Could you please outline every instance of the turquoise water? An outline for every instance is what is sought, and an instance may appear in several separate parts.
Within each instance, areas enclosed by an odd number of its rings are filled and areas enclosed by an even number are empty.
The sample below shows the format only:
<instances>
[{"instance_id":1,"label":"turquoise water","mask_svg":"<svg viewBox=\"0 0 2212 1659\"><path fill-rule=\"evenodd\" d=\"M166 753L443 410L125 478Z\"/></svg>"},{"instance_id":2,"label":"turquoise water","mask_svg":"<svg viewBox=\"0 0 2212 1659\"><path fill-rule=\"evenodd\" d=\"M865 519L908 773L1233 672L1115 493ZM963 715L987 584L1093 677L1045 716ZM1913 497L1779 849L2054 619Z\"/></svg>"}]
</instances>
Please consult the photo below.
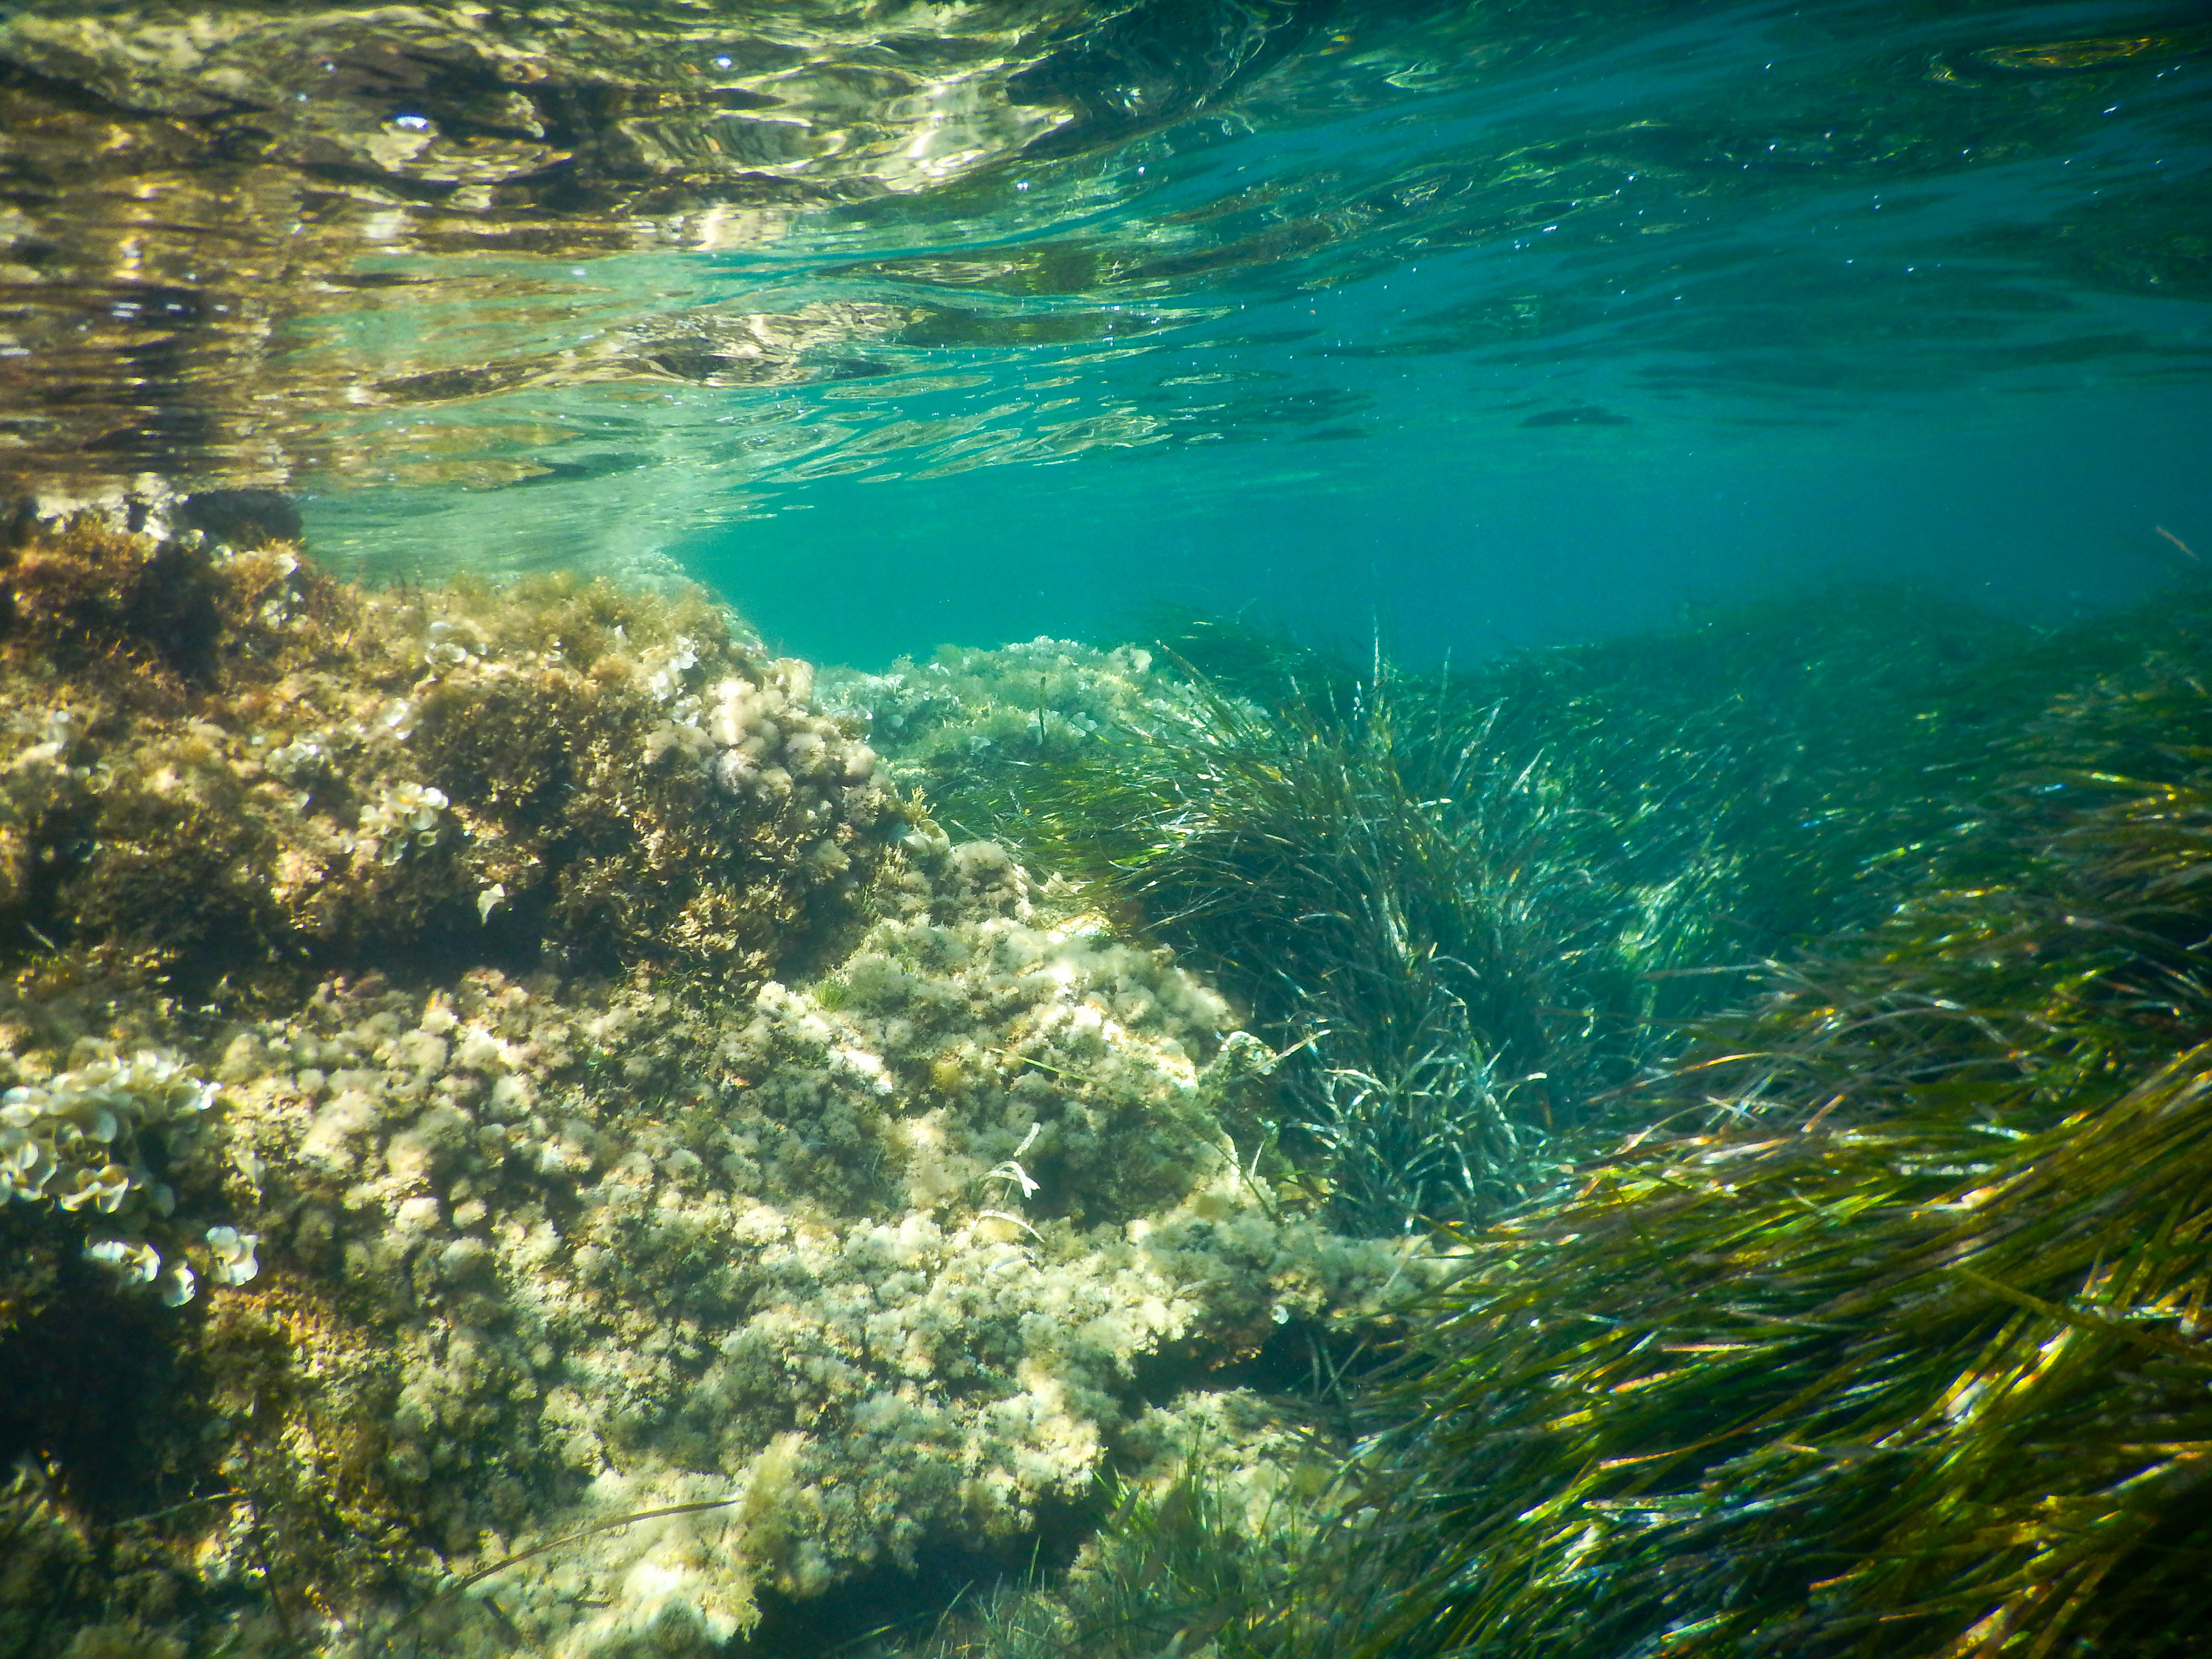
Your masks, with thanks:
<instances>
[{"instance_id":1,"label":"turquoise water","mask_svg":"<svg viewBox=\"0 0 2212 1659\"><path fill-rule=\"evenodd\" d=\"M1231 611L1336 642L1379 635L1416 660L1641 627L1716 599L1904 574L2039 620L2126 599L2175 568L2212 544L2206 377L2212 368L2212 20L2201 5L1300 5L1276 0L1030 13L981 7L930 31L794 6L769 20L712 8L532 9L484 21L432 7L403 74L370 11L238 30L164 66L51 0L6 25L17 270L7 462L18 487L249 486L296 495L319 555L376 576L558 567L706 580L791 649L868 665L942 641L1127 635L1161 604ZM135 136L94 168L66 127L88 119Z\"/></svg>"},{"instance_id":2,"label":"turquoise water","mask_svg":"<svg viewBox=\"0 0 2212 1659\"><path fill-rule=\"evenodd\" d=\"M2021 406L1964 394L1807 431L1735 432L1683 410L1626 428L1516 429L1510 421L1425 428L1412 411L1364 444L1279 443L1237 453L1009 470L981 479L817 483L800 497L805 508L702 540L691 567L735 595L762 627L802 654L870 664L949 638L969 642L1055 635L1113 639L1139 636L1160 603L1237 614L1358 653L1374 630L1408 660L1428 661L1649 627L1749 595L1815 593L1834 579L1896 577L1935 583L2005 614L2049 623L2138 593L2177 558L2150 527L2207 520L2202 392L2084 391Z\"/></svg>"}]
</instances>

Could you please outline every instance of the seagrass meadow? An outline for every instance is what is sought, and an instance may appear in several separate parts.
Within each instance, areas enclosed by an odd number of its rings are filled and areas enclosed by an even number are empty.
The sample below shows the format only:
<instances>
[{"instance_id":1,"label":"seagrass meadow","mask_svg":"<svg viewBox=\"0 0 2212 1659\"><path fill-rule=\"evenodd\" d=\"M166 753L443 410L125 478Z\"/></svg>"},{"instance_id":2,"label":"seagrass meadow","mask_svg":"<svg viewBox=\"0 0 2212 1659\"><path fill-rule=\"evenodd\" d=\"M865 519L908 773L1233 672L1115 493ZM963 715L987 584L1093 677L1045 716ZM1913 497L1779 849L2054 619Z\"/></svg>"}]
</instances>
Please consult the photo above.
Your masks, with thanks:
<instances>
[{"instance_id":1,"label":"seagrass meadow","mask_svg":"<svg viewBox=\"0 0 2212 1659\"><path fill-rule=\"evenodd\" d=\"M1464 1273L1426 1306L1387 1364L1315 1379L1366 1431L1328 1492L1291 1497L1255 1532L1195 1483L1127 1498L1087 1580L1002 1603L938 1652L1010 1656L1063 1651L1498 1656L2180 1654L2197 1650L2212 1540L2212 1144L2206 939L2212 935L2212 726L2203 587L2068 632L2010 631L1901 592L1869 589L1815 619L1778 608L1446 678L1323 660L1202 623L1170 635L1186 695L1157 699L1134 741L944 779L964 810L1025 833L1243 996L1283 1059L1265 1127L1301 1187L1348 1229L1431 1228L1464 1251Z\"/></svg>"}]
</instances>

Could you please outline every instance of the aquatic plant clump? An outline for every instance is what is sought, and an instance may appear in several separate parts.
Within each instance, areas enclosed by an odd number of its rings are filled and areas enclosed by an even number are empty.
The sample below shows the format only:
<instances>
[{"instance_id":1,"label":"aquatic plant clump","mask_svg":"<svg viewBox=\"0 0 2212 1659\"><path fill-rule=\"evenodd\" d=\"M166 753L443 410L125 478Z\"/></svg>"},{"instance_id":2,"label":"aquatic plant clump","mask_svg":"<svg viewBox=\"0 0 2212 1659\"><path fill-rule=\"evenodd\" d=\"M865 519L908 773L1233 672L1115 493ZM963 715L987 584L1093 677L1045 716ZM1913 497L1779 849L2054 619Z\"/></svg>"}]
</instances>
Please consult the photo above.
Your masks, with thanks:
<instances>
[{"instance_id":1,"label":"aquatic plant clump","mask_svg":"<svg viewBox=\"0 0 2212 1659\"><path fill-rule=\"evenodd\" d=\"M1468 1239L1480 1265L1453 1290L1395 1403L1413 1419L1371 1454L1379 1476L1405 1482L1368 1547L1362 1652L1577 1656L1782 1651L1826 1654L2190 1650L2212 1523L2202 1498L2212 1420L2203 1321L2212 1228L2212 982L2204 973L2207 699L2193 655L2158 647L2134 668L2070 690L2010 743L1976 811L1923 853L1917 890L1880 926L1789 964L1767 1001L1711 1024L1707 1043L1644 1094L1654 1122L1715 1127L1684 1139L1653 1135L1590 1171L1579 1191Z\"/></svg>"},{"instance_id":2,"label":"aquatic plant clump","mask_svg":"<svg viewBox=\"0 0 2212 1659\"><path fill-rule=\"evenodd\" d=\"M1806 1653L1942 1653L1971 1633L1998 1651L2012 1634L2142 1639L2196 1628L2192 1595L2212 1529L2196 1499L2209 1419L2197 1319L2205 1293L2204 1056L2199 1053L2100 1117L2011 1146L1984 1132L1907 1130L1688 1147L1480 1242L1480 1284L1426 1340L1450 1357L1421 1385L1424 1443L1393 1455L1433 1461L1434 1512L1399 1514L1395 1540L1420 1567L1393 1581L1365 1651L1548 1654L1731 1653L1755 1644Z\"/></svg>"},{"instance_id":3,"label":"aquatic plant clump","mask_svg":"<svg viewBox=\"0 0 2212 1659\"><path fill-rule=\"evenodd\" d=\"M71 1212L88 1206L101 1214L114 1215L138 1194L162 1202L144 1167L125 1168L114 1158L133 1156L139 1128L196 1115L208 1105L212 1090L185 1073L172 1056L146 1050L127 1060L100 1061L33 1083L17 1084L0 1094L0 1196L46 1200Z\"/></svg>"},{"instance_id":4,"label":"aquatic plant clump","mask_svg":"<svg viewBox=\"0 0 2212 1659\"><path fill-rule=\"evenodd\" d=\"M924 662L902 657L879 675L828 668L821 675L819 696L825 709L865 721L895 781L926 792L935 814L975 834L1011 832L1038 764L1064 764L1095 752L1132 730L1148 730L1163 716L1189 710L1194 701L1188 684L1152 650L1133 644L1103 649L1076 641L1043 637L991 650L945 645Z\"/></svg>"},{"instance_id":5,"label":"aquatic plant clump","mask_svg":"<svg viewBox=\"0 0 2212 1659\"><path fill-rule=\"evenodd\" d=\"M1379 662L1368 676L1293 653L1188 682L1115 742L1018 779L1006 823L1049 861L1087 874L1158 933L1221 973L1293 1060L1283 1071L1285 1143L1329 1197L1340 1224L1366 1231L1400 1231L1423 1218L1489 1214L1517 1200L1560 1161L1554 1136L1584 1127L1591 1097L1627 1079L1652 1048L1663 969L1708 961L1716 888L1732 866L1680 783L1640 789L1652 757L1611 756L1577 713L1532 743L1510 730L1506 704L1448 698ZM1595 810L1599 796L1623 805L1618 814Z\"/></svg>"},{"instance_id":6,"label":"aquatic plant clump","mask_svg":"<svg viewBox=\"0 0 2212 1659\"><path fill-rule=\"evenodd\" d=\"M213 1086L190 1074L173 1054L144 1049L129 1056L94 1060L70 1070L16 1083L0 1093L0 1207L13 1199L82 1218L90 1224L85 1256L112 1270L125 1284L152 1285L168 1306L191 1300L198 1279L185 1254L190 1226L176 1218L176 1194L148 1164L148 1142L157 1136L172 1143L191 1133L215 1097ZM204 1268L216 1284L244 1284L256 1273L255 1236L219 1225L203 1229L197 1240ZM12 1300L0 1286L0 1312Z\"/></svg>"},{"instance_id":7,"label":"aquatic plant clump","mask_svg":"<svg viewBox=\"0 0 2212 1659\"><path fill-rule=\"evenodd\" d=\"M1343 1566L1325 1525L1332 1511L1334 1457L1317 1457L1311 1444L1279 1425L1260 1432L1265 1457L1233 1468L1198 1445L1181 1464L1167 1460L1156 1478L1119 1486L1113 1512L1067 1571L1053 1582L1006 1584L953 1611L926 1640L887 1650L939 1659L1150 1659L1164 1652L1250 1656L1329 1652L1340 1615L1330 1592ZM1253 1464L1275 1477L1262 1483L1251 1479Z\"/></svg>"}]
</instances>

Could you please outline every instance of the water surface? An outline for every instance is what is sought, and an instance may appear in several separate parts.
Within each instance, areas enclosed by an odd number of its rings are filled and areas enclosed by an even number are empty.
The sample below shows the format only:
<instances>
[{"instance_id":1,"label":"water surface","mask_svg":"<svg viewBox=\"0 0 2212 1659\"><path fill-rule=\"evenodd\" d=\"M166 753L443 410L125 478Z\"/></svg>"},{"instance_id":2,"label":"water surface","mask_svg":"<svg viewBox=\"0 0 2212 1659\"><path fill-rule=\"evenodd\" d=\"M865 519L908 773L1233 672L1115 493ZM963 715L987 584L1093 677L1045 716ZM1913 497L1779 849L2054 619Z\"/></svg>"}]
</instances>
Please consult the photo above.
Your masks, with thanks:
<instances>
[{"instance_id":1,"label":"water surface","mask_svg":"<svg viewBox=\"0 0 2212 1659\"><path fill-rule=\"evenodd\" d=\"M555 567L704 577L795 649L864 663L940 640L1125 633L1160 602L1224 609L1431 657L1649 624L1686 605L1852 575L1912 574L2017 614L2055 617L2142 589L2212 540L2206 386L2212 355L2212 20L2200 5L1299 4L1285 0L916 10L652 5L410 9L38 3L2 24L0 465L18 492L260 487L295 495L319 554L374 576Z\"/></svg>"}]
</instances>

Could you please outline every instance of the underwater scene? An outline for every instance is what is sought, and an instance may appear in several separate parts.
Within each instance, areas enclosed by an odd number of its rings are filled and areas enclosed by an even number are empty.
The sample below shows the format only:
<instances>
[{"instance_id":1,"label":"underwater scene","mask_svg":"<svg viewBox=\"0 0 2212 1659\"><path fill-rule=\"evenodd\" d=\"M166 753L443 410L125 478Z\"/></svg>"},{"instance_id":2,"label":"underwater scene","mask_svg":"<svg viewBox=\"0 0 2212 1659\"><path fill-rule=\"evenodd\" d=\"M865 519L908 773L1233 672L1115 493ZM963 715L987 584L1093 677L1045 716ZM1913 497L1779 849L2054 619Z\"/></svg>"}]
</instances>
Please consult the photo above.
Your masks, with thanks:
<instances>
[{"instance_id":1,"label":"underwater scene","mask_svg":"<svg viewBox=\"0 0 2212 1659\"><path fill-rule=\"evenodd\" d=\"M0 1659L2149 1659L2212 1647L2212 12L2199 0L17 0L0 9Z\"/></svg>"}]
</instances>

